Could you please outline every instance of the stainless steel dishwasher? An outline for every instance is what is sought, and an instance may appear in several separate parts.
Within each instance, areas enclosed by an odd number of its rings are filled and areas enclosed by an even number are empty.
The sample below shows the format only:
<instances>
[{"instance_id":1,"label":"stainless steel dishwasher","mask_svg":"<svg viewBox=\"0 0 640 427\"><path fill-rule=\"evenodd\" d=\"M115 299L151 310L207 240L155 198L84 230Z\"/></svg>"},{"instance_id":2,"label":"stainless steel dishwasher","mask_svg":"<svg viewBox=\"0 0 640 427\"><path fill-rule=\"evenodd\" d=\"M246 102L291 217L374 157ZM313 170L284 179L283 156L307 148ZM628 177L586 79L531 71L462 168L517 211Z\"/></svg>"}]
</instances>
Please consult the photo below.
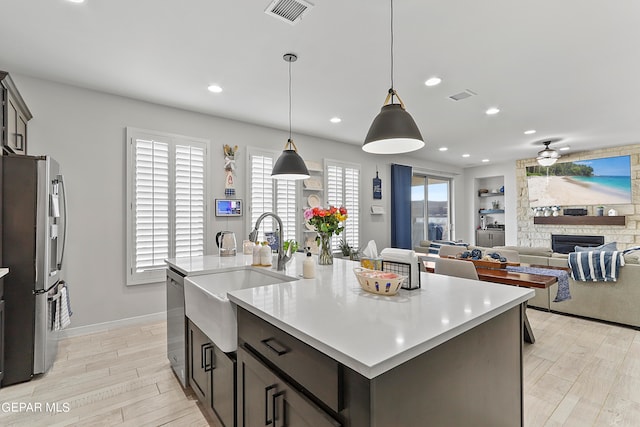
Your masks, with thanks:
<instances>
[{"instance_id":1,"label":"stainless steel dishwasher","mask_svg":"<svg viewBox=\"0 0 640 427\"><path fill-rule=\"evenodd\" d=\"M188 375L186 361L187 348L185 339L186 335L185 301L184 296L184 277L167 267L166 289L167 305L167 354L172 368L184 388L188 386Z\"/></svg>"}]
</instances>

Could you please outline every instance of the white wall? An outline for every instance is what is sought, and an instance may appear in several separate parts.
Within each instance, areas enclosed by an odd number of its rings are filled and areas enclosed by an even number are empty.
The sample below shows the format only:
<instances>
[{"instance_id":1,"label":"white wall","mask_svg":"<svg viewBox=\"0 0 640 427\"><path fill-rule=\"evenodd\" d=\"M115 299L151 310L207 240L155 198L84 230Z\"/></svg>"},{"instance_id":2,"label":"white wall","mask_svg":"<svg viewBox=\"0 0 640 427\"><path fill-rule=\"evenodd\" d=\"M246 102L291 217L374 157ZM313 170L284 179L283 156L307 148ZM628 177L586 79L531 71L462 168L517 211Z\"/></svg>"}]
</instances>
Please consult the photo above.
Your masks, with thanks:
<instances>
[{"instance_id":1,"label":"white wall","mask_svg":"<svg viewBox=\"0 0 640 427\"><path fill-rule=\"evenodd\" d=\"M465 236L464 240L475 243L475 231L478 221L478 211L474 208L477 195L476 180L478 179L499 176L504 176L504 186L505 193L504 197L505 221L505 245L517 245L517 201L518 199L516 181L516 166L515 162L509 162L464 169L464 196L468 202L465 212L466 220Z\"/></svg>"},{"instance_id":2,"label":"white wall","mask_svg":"<svg viewBox=\"0 0 640 427\"><path fill-rule=\"evenodd\" d=\"M73 308L72 327L78 327L165 311L165 288L163 283L126 287L125 282L125 201L126 169L125 130L127 126L208 139L212 142L210 149L212 197L224 198L223 144L238 145L236 190L238 198L246 199L245 180L247 147L252 146L281 151L288 135L283 131L162 106L13 74L14 80L34 117L29 123L28 155L49 154L59 161L68 185L70 222L66 260L66 271ZM380 249L390 245L390 163L398 163L434 171L436 165L420 161L410 156L376 156L363 152L359 145L349 145L314 137L293 135L302 158L314 160L328 158L362 163L361 239L363 244L373 238ZM215 253L214 235L219 230L235 231L240 241L247 236L251 225L247 223L247 215L241 218L216 219L209 208L208 253ZM382 183L383 199L374 204L384 204L386 215L370 215L369 210L374 201L371 187L377 165ZM461 177L461 170L438 165L437 169ZM459 208L458 221L464 222L464 210Z\"/></svg>"}]
</instances>

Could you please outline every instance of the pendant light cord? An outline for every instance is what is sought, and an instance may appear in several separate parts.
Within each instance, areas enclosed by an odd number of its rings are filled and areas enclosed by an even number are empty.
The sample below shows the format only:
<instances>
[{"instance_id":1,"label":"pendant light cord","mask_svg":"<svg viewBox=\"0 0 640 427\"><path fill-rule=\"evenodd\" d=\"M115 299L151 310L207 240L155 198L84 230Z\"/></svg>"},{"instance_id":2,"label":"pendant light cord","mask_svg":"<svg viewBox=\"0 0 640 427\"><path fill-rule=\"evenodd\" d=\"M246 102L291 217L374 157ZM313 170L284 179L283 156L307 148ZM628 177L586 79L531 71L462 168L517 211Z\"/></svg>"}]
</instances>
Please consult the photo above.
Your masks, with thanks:
<instances>
[{"instance_id":1,"label":"pendant light cord","mask_svg":"<svg viewBox=\"0 0 640 427\"><path fill-rule=\"evenodd\" d=\"M291 66L291 62L290 60L288 64L289 66L289 140L291 143L292 135L292 83Z\"/></svg>"},{"instance_id":2,"label":"pendant light cord","mask_svg":"<svg viewBox=\"0 0 640 427\"><path fill-rule=\"evenodd\" d=\"M390 25L391 39L390 37L391 45L390 51L391 57L390 65L391 67L391 74L390 72L391 80L391 91L395 90L394 89L394 40L393 17L393 0L390 0ZM392 94L392 103L393 101L393 92Z\"/></svg>"}]
</instances>

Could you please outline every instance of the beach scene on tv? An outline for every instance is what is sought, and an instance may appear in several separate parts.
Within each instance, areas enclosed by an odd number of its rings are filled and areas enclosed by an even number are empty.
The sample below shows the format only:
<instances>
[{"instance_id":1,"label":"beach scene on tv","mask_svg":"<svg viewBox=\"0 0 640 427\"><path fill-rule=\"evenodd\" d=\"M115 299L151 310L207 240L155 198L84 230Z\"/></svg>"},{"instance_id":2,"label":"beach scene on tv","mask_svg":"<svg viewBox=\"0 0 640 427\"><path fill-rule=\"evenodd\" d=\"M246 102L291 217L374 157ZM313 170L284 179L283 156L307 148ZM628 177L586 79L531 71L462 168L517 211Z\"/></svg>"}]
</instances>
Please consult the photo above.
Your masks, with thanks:
<instances>
[{"instance_id":1,"label":"beach scene on tv","mask_svg":"<svg viewBox=\"0 0 640 427\"><path fill-rule=\"evenodd\" d=\"M539 166L531 166L526 168L530 207L553 206L597 205L630 204L632 199L631 192L631 178L630 155L569 162L559 162L549 167Z\"/></svg>"}]
</instances>

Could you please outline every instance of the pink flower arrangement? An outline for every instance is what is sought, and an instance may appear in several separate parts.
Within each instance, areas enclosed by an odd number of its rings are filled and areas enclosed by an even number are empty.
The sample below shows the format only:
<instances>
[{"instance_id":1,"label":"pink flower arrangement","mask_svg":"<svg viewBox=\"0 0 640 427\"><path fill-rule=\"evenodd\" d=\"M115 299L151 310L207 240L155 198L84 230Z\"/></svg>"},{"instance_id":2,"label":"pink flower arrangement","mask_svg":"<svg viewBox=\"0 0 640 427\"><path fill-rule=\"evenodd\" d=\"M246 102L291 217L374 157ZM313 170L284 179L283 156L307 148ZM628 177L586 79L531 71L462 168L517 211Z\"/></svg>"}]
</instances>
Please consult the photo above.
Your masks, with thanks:
<instances>
[{"instance_id":1,"label":"pink flower arrangement","mask_svg":"<svg viewBox=\"0 0 640 427\"><path fill-rule=\"evenodd\" d=\"M339 235L344 230L344 226L342 224L348 217L346 208L342 207L338 208L331 206L327 209L317 207L306 209L304 215L305 220L314 227L317 232L322 233L326 233Z\"/></svg>"}]
</instances>

